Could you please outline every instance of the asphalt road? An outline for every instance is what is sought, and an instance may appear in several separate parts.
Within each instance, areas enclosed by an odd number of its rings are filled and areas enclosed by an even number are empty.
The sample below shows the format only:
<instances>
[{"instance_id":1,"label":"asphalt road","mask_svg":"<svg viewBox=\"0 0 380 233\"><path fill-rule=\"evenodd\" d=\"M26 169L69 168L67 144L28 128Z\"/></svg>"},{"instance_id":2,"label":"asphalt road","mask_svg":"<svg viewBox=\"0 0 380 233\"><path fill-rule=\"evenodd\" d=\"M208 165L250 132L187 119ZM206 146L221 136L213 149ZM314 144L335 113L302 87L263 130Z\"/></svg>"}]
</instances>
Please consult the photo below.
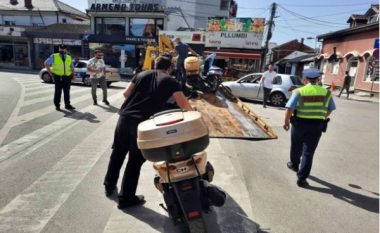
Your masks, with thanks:
<instances>
[{"instance_id":1,"label":"asphalt road","mask_svg":"<svg viewBox=\"0 0 380 233\"><path fill-rule=\"evenodd\" d=\"M74 112L65 111L56 112L52 103L54 85L42 83L35 74L24 74L0 72L0 179L0 232L68 232L72 233L123 232L183 232L182 228L174 227L164 211L158 205L163 200L152 184L152 166L148 163L144 164L138 192L146 195L147 203L142 207L123 212L116 208L115 198L105 199L102 183L110 153L114 128L117 120L117 111L122 101L121 91L127 86L126 82L116 83L109 91L111 106L101 105L93 107L89 88L79 85L72 86L72 103L78 110ZM335 232L339 233L378 232L379 188L378 168L379 164L379 109L377 104L358 102L343 99L337 101L338 110L332 117L328 132L324 134L316 153L310 181L311 189L301 189L296 187L296 175L285 167L289 156L289 133L282 130L284 109L270 108L263 109L258 103L246 103L274 128L279 138L275 140L254 142L242 140L212 139L207 153L216 170L215 183L224 189L229 196L225 206L217 209L207 217L210 232L261 232L286 233ZM97 98L101 100L101 92L99 88Z\"/></svg>"}]
</instances>

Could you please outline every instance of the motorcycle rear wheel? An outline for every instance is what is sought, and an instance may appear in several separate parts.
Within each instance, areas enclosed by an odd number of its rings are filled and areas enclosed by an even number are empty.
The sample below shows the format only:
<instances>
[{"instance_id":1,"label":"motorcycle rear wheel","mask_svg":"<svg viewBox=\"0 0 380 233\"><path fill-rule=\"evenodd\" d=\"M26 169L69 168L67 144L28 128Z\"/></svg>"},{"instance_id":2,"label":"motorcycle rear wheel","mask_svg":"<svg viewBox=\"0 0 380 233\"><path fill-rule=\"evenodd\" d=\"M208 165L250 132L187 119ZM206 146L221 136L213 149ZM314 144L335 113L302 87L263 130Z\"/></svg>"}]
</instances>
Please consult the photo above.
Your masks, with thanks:
<instances>
[{"instance_id":1,"label":"motorcycle rear wheel","mask_svg":"<svg viewBox=\"0 0 380 233\"><path fill-rule=\"evenodd\" d=\"M207 233L207 230L205 222L203 218L196 218L198 219L189 220L188 223L189 232L192 233Z\"/></svg>"}]
</instances>

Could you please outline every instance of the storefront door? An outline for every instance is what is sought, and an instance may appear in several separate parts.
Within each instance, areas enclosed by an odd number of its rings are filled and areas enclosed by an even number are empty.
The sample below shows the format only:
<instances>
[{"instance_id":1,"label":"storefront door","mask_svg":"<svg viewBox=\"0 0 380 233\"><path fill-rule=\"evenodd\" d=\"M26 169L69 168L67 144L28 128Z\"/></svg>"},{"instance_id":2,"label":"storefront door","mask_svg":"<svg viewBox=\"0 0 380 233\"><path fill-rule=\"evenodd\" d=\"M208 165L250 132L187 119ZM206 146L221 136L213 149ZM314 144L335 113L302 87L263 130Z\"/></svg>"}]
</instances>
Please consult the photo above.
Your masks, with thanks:
<instances>
[{"instance_id":1,"label":"storefront door","mask_svg":"<svg viewBox=\"0 0 380 233\"><path fill-rule=\"evenodd\" d=\"M351 79L350 88L354 88L356 75L357 74L358 62L357 58L350 58L348 61L347 68L347 72L348 70L350 77L351 75Z\"/></svg>"}]
</instances>

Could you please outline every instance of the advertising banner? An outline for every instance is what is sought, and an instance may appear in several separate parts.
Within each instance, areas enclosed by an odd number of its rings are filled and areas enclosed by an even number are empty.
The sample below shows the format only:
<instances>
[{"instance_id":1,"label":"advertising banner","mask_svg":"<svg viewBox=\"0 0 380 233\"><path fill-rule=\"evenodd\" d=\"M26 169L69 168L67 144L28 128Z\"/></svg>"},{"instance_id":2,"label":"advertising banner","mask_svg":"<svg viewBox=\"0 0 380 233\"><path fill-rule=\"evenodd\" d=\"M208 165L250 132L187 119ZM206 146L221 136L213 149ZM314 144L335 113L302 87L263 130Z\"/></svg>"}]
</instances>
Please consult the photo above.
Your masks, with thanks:
<instances>
[{"instance_id":1,"label":"advertising banner","mask_svg":"<svg viewBox=\"0 0 380 233\"><path fill-rule=\"evenodd\" d=\"M245 32L207 32L206 35L206 44L205 42L206 47L232 48L258 49L261 49L262 40L263 38L263 34L261 33Z\"/></svg>"},{"instance_id":2,"label":"advertising banner","mask_svg":"<svg viewBox=\"0 0 380 233\"><path fill-rule=\"evenodd\" d=\"M201 31L159 31L159 34L168 36L171 41L172 41L177 37L179 37L183 43L190 44L205 44L205 32Z\"/></svg>"},{"instance_id":3,"label":"advertising banner","mask_svg":"<svg viewBox=\"0 0 380 233\"><path fill-rule=\"evenodd\" d=\"M131 12L159 12L164 10L166 1L162 0L88 0L88 9L91 11L107 11L114 12L112 11Z\"/></svg>"},{"instance_id":4,"label":"advertising banner","mask_svg":"<svg viewBox=\"0 0 380 233\"><path fill-rule=\"evenodd\" d=\"M263 33L264 31L265 22L265 18L208 18L208 31L219 31L240 32L250 32Z\"/></svg>"}]
</instances>

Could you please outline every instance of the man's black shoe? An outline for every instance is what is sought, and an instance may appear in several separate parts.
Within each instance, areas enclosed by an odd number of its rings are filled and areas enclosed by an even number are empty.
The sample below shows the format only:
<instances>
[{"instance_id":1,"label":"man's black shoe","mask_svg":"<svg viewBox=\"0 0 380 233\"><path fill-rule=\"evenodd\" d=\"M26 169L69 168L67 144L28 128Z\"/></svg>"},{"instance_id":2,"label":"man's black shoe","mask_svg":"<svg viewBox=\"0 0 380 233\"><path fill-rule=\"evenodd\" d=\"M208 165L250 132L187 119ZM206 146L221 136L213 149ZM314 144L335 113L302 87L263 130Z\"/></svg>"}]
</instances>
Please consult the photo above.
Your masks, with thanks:
<instances>
[{"instance_id":1,"label":"man's black shoe","mask_svg":"<svg viewBox=\"0 0 380 233\"><path fill-rule=\"evenodd\" d=\"M76 108L71 105L67 105L69 106L65 106L65 109L69 110L73 110Z\"/></svg>"},{"instance_id":2,"label":"man's black shoe","mask_svg":"<svg viewBox=\"0 0 380 233\"><path fill-rule=\"evenodd\" d=\"M109 197L113 195L113 194L116 190L116 186L112 187L105 187L105 193L107 197Z\"/></svg>"},{"instance_id":3,"label":"man's black shoe","mask_svg":"<svg viewBox=\"0 0 380 233\"><path fill-rule=\"evenodd\" d=\"M297 181L297 185L300 187L305 187L309 185L307 181L305 180L307 179L298 179Z\"/></svg>"},{"instance_id":4,"label":"man's black shoe","mask_svg":"<svg viewBox=\"0 0 380 233\"><path fill-rule=\"evenodd\" d=\"M107 105L111 104L108 102L109 101L105 99L105 100L102 101Z\"/></svg>"},{"instance_id":5,"label":"man's black shoe","mask_svg":"<svg viewBox=\"0 0 380 233\"><path fill-rule=\"evenodd\" d=\"M139 205L143 205L146 201L144 200L144 196L142 195L136 195L136 196L129 200L121 200L119 199L118 207L119 209L123 209Z\"/></svg>"},{"instance_id":6,"label":"man's black shoe","mask_svg":"<svg viewBox=\"0 0 380 233\"><path fill-rule=\"evenodd\" d=\"M295 165L291 162L288 162L287 165L288 168L296 172L298 172L298 167L294 166Z\"/></svg>"},{"instance_id":7,"label":"man's black shoe","mask_svg":"<svg viewBox=\"0 0 380 233\"><path fill-rule=\"evenodd\" d=\"M95 100L94 99L93 105L97 105L97 101Z\"/></svg>"},{"instance_id":8,"label":"man's black shoe","mask_svg":"<svg viewBox=\"0 0 380 233\"><path fill-rule=\"evenodd\" d=\"M60 106L56 106L55 108L57 111L61 111Z\"/></svg>"}]
</instances>

